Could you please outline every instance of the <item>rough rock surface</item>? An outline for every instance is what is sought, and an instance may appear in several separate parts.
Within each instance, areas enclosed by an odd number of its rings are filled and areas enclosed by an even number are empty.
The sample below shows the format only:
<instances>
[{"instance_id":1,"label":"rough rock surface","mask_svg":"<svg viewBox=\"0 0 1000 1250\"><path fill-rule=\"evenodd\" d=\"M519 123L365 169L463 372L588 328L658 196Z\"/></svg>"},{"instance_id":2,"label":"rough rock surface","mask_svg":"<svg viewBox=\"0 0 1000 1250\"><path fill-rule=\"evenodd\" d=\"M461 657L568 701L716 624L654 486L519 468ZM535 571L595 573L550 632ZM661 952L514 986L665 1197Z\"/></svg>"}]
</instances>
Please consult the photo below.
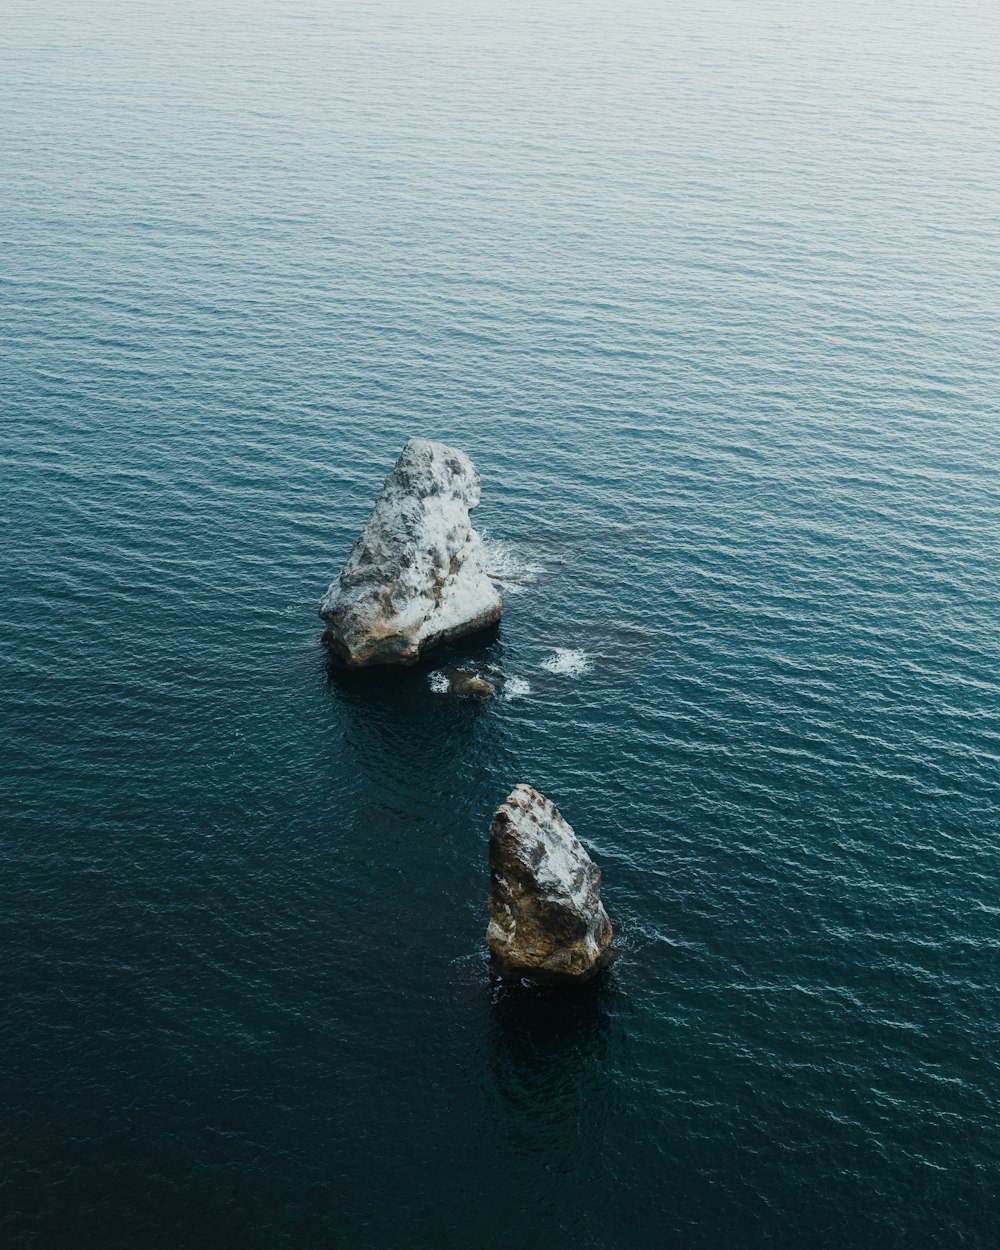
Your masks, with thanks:
<instances>
[{"instance_id":1,"label":"rough rock surface","mask_svg":"<svg viewBox=\"0 0 1000 1250\"><path fill-rule=\"evenodd\" d=\"M327 623L324 639L349 666L414 663L421 652L437 643L486 627L499 619L503 601L485 570L482 540L471 524L470 513L480 500L480 478L467 455L442 443L412 438L405 446L339 576L322 601L319 613Z\"/></svg>"},{"instance_id":2,"label":"rough rock surface","mask_svg":"<svg viewBox=\"0 0 1000 1250\"><path fill-rule=\"evenodd\" d=\"M611 961L612 928L599 894L601 873L553 804L531 786L518 785L498 809L491 825L489 853L491 880L487 941L494 964L502 976L562 984L587 981Z\"/></svg>"}]
</instances>

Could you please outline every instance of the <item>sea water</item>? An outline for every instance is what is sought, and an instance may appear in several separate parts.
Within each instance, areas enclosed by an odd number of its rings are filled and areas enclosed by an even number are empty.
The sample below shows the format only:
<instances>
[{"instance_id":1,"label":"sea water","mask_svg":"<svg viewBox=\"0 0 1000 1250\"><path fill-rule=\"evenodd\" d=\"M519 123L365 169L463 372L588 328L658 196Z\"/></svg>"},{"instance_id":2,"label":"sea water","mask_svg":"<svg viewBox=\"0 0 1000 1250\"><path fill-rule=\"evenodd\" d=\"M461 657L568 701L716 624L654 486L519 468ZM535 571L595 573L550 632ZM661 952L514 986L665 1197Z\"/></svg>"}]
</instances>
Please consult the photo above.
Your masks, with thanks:
<instances>
[{"instance_id":1,"label":"sea water","mask_svg":"<svg viewBox=\"0 0 1000 1250\"><path fill-rule=\"evenodd\" d=\"M994 3L584 3L7 2L0 20L2 603L0 1226L5 1245L68 1249L660 1250L664 1247L992 1247L998 1234L1000 665L1000 245L1000 18ZM440 651L412 670L341 674L320 649L317 609L407 437L442 438L469 452L484 477L478 522L495 549L506 605L499 632ZM620 955L603 983L573 998L495 982L486 960L487 830L494 807L521 781L547 793L600 864ZM456 665L494 669L505 680L491 701L442 696L428 675Z\"/></svg>"}]
</instances>

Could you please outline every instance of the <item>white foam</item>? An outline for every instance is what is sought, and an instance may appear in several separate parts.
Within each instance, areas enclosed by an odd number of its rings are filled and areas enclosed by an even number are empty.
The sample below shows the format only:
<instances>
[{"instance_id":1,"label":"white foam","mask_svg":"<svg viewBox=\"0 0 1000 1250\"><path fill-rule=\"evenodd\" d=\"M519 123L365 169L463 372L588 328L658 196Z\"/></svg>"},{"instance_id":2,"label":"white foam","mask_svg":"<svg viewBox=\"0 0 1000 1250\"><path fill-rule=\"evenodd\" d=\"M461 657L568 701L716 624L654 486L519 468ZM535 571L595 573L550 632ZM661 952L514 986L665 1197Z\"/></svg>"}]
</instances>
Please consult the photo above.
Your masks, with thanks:
<instances>
[{"instance_id":1,"label":"white foam","mask_svg":"<svg viewBox=\"0 0 1000 1250\"><path fill-rule=\"evenodd\" d=\"M492 581L501 583L507 593L523 593L525 587L536 582L545 571L544 566L530 561L525 557L509 541L483 537L483 561L487 575Z\"/></svg>"},{"instance_id":2,"label":"white foam","mask_svg":"<svg viewBox=\"0 0 1000 1250\"><path fill-rule=\"evenodd\" d=\"M509 701L519 697L525 696L531 694L531 687L528 681L521 677L513 676L506 679L504 687L504 696L505 701Z\"/></svg>"},{"instance_id":3,"label":"white foam","mask_svg":"<svg viewBox=\"0 0 1000 1250\"><path fill-rule=\"evenodd\" d=\"M541 663L542 668L549 672L569 676L578 676L588 672L593 668L592 661L582 649L556 648L553 654Z\"/></svg>"},{"instance_id":4,"label":"white foam","mask_svg":"<svg viewBox=\"0 0 1000 1250\"><path fill-rule=\"evenodd\" d=\"M441 694L447 693L450 689L450 683L449 679L443 672L435 670L428 675L428 683L431 689L434 693Z\"/></svg>"}]
</instances>

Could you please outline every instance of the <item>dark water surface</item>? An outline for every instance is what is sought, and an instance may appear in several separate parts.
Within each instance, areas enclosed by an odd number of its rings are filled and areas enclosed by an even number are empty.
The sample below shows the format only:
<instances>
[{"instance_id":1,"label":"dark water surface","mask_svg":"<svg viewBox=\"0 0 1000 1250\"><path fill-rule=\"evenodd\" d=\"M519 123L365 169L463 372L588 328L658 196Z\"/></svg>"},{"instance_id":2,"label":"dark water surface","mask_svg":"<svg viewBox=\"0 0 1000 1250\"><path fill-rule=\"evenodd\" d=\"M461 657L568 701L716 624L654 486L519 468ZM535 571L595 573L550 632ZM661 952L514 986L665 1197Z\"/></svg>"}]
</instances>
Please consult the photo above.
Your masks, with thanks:
<instances>
[{"instance_id":1,"label":"dark water surface","mask_svg":"<svg viewBox=\"0 0 1000 1250\"><path fill-rule=\"evenodd\" d=\"M11 2L0 19L2 505L2 1023L0 1027L0 1232L6 1245L79 1250L182 1248L656 1250L665 1247L994 1247L1000 1227L1000 887L1000 474L1000 120L998 7L983 3L417 4ZM450 440L470 452L485 478L479 522L513 581L500 631L405 672L344 677L326 670L315 611L405 439L415 433ZM602 986L569 1000L495 986L485 960L486 832L492 809L521 780L551 795L601 864L622 956ZM500 668L512 697L482 705L435 695L430 670L468 659Z\"/></svg>"}]
</instances>

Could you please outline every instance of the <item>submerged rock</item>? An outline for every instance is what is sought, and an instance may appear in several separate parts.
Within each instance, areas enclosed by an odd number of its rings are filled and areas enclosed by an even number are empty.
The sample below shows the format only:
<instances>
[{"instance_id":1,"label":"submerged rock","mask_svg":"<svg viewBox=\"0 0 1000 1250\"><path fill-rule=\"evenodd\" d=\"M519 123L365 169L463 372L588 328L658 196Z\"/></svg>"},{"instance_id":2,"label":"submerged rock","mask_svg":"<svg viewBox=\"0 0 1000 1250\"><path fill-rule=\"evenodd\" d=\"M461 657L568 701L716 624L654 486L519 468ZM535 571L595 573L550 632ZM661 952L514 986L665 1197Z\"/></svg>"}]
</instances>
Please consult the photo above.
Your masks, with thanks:
<instances>
[{"instance_id":1,"label":"submerged rock","mask_svg":"<svg viewBox=\"0 0 1000 1250\"><path fill-rule=\"evenodd\" d=\"M540 982L570 984L588 981L611 961L612 928L599 894L601 873L553 804L531 786L518 785L498 809L491 825L489 851L491 886L487 940L494 965L503 977L527 977Z\"/></svg>"},{"instance_id":2,"label":"submerged rock","mask_svg":"<svg viewBox=\"0 0 1000 1250\"><path fill-rule=\"evenodd\" d=\"M492 665L478 665L474 668L460 667L438 669L428 673L428 684L435 695L463 698L473 697L481 700L497 696L507 703L531 693L531 685L523 678L516 675L507 676L500 668Z\"/></svg>"},{"instance_id":3,"label":"submerged rock","mask_svg":"<svg viewBox=\"0 0 1000 1250\"><path fill-rule=\"evenodd\" d=\"M449 678L449 689L451 693L462 696L473 696L483 698L489 697L495 694L495 686L477 673L454 671Z\"/></svg>"},{"instance_id":4,"label":"submerged rock","mask_svg":"<svg viewBox=\"0 0 1000 1250\"><path fill-rule=\"evenodd\" d=\"M442 443L412 438L405 446L339 576L322 600L320 614L328 624L323 638L349 666L413 663L426 648L494 624L499 618L503 601L485 571L482 540L471 524L470 513L480 500L480 477L467 455Z\"/></svg>"}]
</instances>

